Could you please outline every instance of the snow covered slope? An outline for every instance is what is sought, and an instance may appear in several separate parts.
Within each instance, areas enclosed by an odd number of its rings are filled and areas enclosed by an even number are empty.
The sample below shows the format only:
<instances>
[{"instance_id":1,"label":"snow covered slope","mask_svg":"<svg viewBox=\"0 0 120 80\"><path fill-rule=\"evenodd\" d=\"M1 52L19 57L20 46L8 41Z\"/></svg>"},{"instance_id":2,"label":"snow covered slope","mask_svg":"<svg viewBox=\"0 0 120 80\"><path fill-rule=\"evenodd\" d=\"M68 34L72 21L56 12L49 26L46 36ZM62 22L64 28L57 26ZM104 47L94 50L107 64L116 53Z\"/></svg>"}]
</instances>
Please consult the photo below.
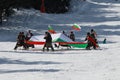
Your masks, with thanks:
<instances>
[{"instance_id":1,"label":"snow covered slope","mask_svg":"<svg viewBox=\"0 0 120 80\"><path fill-rule=\"evenodd\" d=\"M11 16L7 23L5 23L0 27L1 33L0 35L6 37L4 38L0 37L0 40L3 41L15 41L16 36L19 32L20 31L26 31L29 29L34 30L32 31L36 34L44 34L44 32L49 28L46 26L50 25L53 26L53 27L56 31L61 32L62 30L66 30L69 34L70 29L71 31L71 26L75 23L79 24L82 28L83 29L81 32L77 32L76 35L78 38L80 35L81 39L82 37L84 38L86 34L91 28L87 28L90 27L95 28L99 35L107 35L106 32L103 31L103 29L106 29L109 25L109 29L114 29L114 28L118 31L113 33L118 34L119 34L118 32L120 23L119 22L119 18L120 14L118 10L119 8L119 2L118 4L115 0L107 2L109 1L106 0L104 3L103 0L99 1L95 0L91 1L91 0L84 1L80 0L73 0L72 3L73 3L72 6L71 11L65 14L43 14L38 11L32 9L30 10L23 10L17 11L15 15ZM12 37L8 37L8 33L10 36ZM78 40L80 39L79 37ZM110 34L112 34L111 32ZM7 34L4 34L5 33Z\"/></svg>"},{"instance_id":2,"label":"snow covered slope","mask_svg":"<svg viewBox=\"0 0 120 80\"><path fill-rule=\"evenodd\" d=\"M120 10L119 12L120 6L120 1L110 0L86 0L85 2L81 0L72 0L72 6L71 11L65 14L44 14L32 9L30 10L24 10L16 11L17 13L9 18L7 24L5 21L3 25L0 25L0 79L2 80L118 80L120 79L119 75L120 71L120 57L119 53L120 49ZM15 45L16 37L20 30L25 32L29 29L31 29L34 34L44 34L44 32L48 30L48 25L52 25L56 32L62 32L62 30L64 30L68 33L72 30L71 26L75 23L81 25L81 31L74 31L77 39L79 41L84 41L85 36L88 31L93 28L97 32L98 36L98 40L102 49L103 50L70 50L62 49L60 52L59 50L52 52L42 52L40 49L42 46L36 48L36 50L20 50L14 51L13 49ZM107 40L107 44L103 44L100 42L102 42L105 37Z\"/></svg>"}]
</instances>

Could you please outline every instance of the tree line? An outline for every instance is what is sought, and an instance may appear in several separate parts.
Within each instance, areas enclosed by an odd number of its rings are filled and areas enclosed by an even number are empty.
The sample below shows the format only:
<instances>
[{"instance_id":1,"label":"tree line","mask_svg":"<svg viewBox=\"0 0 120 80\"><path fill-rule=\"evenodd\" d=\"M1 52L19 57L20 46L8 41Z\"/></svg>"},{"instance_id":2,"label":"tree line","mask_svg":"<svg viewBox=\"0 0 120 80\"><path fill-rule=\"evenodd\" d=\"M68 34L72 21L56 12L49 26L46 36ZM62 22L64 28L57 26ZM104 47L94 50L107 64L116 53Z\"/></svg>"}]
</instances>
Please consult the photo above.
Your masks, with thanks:
<instances>
[{"instance_id":1,"label":"tree line","mask_svg":"<svg viewBox=\"0 0 120 80\"><path fill-rule=\"evenodd\" d=\"M0 23L2 23L2 22L5 17L9 17L14 11L13 10L15 7L16 9L23 8L28 8L26 9L33 8L39 10L40 10L40 7L42 3L42 0L0 0ZM47 13L63 13L68 11L70 3L70 0L44 0L44 4L46 12Z\"/></svg>"}]
</instances>

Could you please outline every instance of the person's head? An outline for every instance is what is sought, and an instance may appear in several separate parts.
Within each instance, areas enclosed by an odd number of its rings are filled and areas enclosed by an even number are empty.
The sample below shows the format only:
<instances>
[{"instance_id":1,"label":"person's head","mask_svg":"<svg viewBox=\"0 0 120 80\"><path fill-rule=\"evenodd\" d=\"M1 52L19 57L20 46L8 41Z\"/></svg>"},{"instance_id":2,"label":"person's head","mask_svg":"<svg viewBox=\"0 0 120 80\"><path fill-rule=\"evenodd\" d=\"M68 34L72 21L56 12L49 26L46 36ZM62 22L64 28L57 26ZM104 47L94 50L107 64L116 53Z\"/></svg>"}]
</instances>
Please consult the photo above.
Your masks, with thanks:
<instances>
[{"instance_id":1,"label":"person's head","mask_svg":"<svg viewBox=\"0 0 120 80\"><path fill-rule=\"evenodd\" d=\"M95 30L91 29L91 33L92 32Z\"/></svg>"},{"instance_id":2,"label":"person's head","mask_svg":"<svg viewBox=\"0 0 120 80\"><path fill-rule=\"evenodd\" d=\"M46 31L45 34L50 35L50 33Z\"/></svg>"},{"instance_id":3,"label":"person's head","mask_svg":"<svg viewBox=\"0 0 120 80\"><path fill-rule=\"evenodd\" d=\"M66 31L61 32L64 34L65 32Z\"/></svg>"},{"instance_id":4,"label":"person's head","mask_svg":"<svg viewBox=\"0 0 120 80\"><path fill-rule=\"evenodd\" d=\"M90 32L87 32L87 35L90 36Z\"/></svg>"},{"instance_id":5,"label":"person's head","mask_svg":"<svg viewBox=\"0 0 120 80\"><path fill-rule=\"evenodd\" d=\"M22 32L19 32L20 35Z\"/></svg>"},{"instance_id":6,"label":"person's head","mask_svg":"<svg viewBox=\"0 0 120 80\"><path fill-rule=\"evenodd\" d=\"M31 33L31 30L28 30L29 33Z\"/></svg>"},{"instance_id":7,"label":"person's head","mask_svg":"<svg viewBox=\"0 0 120 80\"><path fill-rule=\"evenodd\" d=\"M24 34L24 32L21 32L21 34Z\"/></svg>"},{"instance_id":8,"label":"person's head","mask_svg":"<svg viewBox=\"0 0 120 80\"><path fill-rule=\"evenodd\" d=\"M45 34L48 34L48 32L45 32Z\"/></svg>"},{"instance_id":9,"label":"person's head","mask_svg":"<svg viewBox=\"0 0 120 80\"><path fill-rule=\"evenodd\" d=\"M73 33L73 31L69 32L72 33Z\"/></svg>"}]
</instances>

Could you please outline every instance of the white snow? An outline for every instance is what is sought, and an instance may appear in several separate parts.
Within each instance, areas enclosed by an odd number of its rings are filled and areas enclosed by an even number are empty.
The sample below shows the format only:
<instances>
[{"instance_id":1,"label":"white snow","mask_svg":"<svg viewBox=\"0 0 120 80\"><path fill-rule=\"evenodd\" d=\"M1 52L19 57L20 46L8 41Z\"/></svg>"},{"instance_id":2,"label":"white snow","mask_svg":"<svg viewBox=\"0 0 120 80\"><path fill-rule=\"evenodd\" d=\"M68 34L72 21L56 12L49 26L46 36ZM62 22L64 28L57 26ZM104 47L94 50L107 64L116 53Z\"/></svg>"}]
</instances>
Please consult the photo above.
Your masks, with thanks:
<instances>
[{"instance_id":1,"label":"white snow","mask_svg":"<svg viewBox=\"0 0 120 80\"><path fill-rule=\"evenodd\" d=\"M120 52L119 54L120 48L120 10L119 12L120 5L120 1L110 0L88 0L84 2L80 0L72 0L72 7L70 12L63 14L47 14L41 13L38 11L32 9L30 10L19 10L15 15L11 16L8 20L8 22L4 22L4 24L0 26L0 80L120 80ZM97 32L98 36L97 36L99 44L102 49L103 50L92 50L76 49L68 50L64 48L63 49L52 52L53 51L46 52L48 51L42 52L41 49L44 46L37 46L35 50L34 49L28 50L22 50L22 47L18 48L21 50L18 50L14 51L13 49L16 43L16 38L19 31L23 31L25 32L30 29L35 34L33 35L40 34L44 34L44 32L48 30L48 25L51 25L56 31L57 32L62 32L62 30L64 30L68 33L72 30L71 26L74 24L75 23L79 24L82 28L80 32L79 31L75 31L76 39L79 41L84 41L87 32L91 29L93 28ZM107 43L102 45L102 41L103 41L105 37L107 39Z\"/></svg>"}]
</instances>

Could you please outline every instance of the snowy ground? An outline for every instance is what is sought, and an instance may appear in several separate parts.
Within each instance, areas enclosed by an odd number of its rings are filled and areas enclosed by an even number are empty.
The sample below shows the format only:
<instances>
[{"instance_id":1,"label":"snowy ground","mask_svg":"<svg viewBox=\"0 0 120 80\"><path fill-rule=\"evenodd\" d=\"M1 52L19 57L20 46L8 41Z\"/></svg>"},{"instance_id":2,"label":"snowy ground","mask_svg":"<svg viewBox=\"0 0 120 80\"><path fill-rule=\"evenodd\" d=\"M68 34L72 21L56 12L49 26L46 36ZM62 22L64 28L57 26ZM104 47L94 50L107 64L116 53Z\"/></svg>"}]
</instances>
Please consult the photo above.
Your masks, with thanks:
<instances>
[{"instance_id":1,"label":"snowy ground","mask_svg":"<svg viewBox=\"0 0 120 80\"><path fill-rule=\"evenodd\" d=\"M4 24L0 26L0 79L3 80L56 80L120 80L120 57L119 53L120 49L120 10L119 12L120 5L119 0L117 4L117 2L113 0L88 0L85 2L74 0L73 7L71 11L65 14L44 14L37 12L39 11L31 10L25 10L19 11L9 19L8 23L3 22L5 23ZM82 28L83 29L79 32L75 32L76 37L78 41L84 41L86 34L90 29L94 28L96 31L98 35L98 40L102 49L103 50L60 50L52 52L42 52L39 48L38 46L36 50L20 50L14 51L13 49L15 45L16 37L19 31L26 31L30 28L32 30L34 34L44 34L48 27L46 26L51 25L52 25L54 29L58 32L60 32L64 30L68 32L68 34L71 29L71 25L75 23L80 24ZM107 40L107 44L102 44L102 42L105 37Z\"/></svg>"}]
</instances>

